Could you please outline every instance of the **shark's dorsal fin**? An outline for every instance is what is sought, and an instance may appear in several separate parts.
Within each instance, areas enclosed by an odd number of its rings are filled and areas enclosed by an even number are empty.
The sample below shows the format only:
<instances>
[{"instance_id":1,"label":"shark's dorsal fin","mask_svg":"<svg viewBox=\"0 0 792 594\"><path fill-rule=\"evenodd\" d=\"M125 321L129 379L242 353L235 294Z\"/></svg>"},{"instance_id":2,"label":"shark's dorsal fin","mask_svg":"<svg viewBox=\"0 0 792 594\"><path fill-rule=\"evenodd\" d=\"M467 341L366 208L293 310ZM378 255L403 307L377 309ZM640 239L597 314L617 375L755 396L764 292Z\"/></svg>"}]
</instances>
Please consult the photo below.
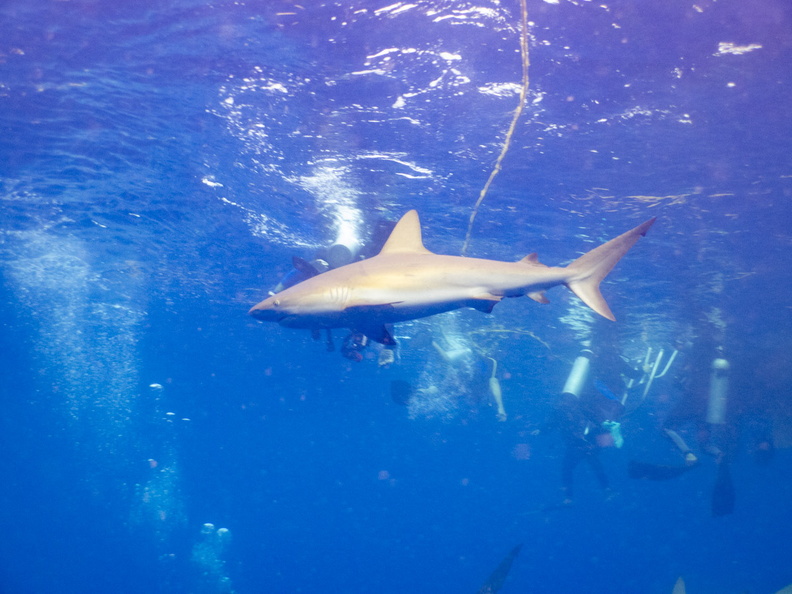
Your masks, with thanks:
<instances>
[{"instance_id":1,"label":"shark's dorsal fin","mask_svg":"<svg viewBox=\"0 0 792 594\"><path fill-rule=\"evenodd\" d=\"M430 254L431 252L425 248L422 242L422 236L420 222L418 214L416 210L410 210L397 223L379 254L396 254L400 253L423 254Z\"/></svg>"}]
</instances>

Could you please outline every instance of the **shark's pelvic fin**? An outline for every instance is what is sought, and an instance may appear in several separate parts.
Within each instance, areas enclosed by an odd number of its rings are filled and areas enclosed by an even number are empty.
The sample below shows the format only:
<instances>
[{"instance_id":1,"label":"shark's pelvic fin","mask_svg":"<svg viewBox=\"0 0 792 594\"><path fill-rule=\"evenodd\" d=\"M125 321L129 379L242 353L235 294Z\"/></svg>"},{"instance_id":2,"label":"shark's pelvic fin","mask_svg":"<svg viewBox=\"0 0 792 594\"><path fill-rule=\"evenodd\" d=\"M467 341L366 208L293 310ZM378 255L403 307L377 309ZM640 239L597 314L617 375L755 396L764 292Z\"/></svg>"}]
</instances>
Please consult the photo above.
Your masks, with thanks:
<instances>
[{"instance_id":1,"label":"shark's pelvic fin","mask_svg":"<svg viewBox=\"0 0 792 594\"><path fill-rule=\"evenodd\" d=\"M423 245L421 227L419 217L416 210L409 210L397 223L379 254L407 253L414 254L420 253L431 254Z\"/></svg>"},{"instance_id":2,"label":"shark's pelvic fin","mask_svg":"<svg viewBox=\"0 0 792 594\"><path fill-rule=\"evenodd\" d=\"M545 291L537 291L528 293L528 297L537 302L542 304L546 304L550 303L549 299L546 296Z\"/></svg>"},{"instance_id":3,"label":"shark's pelvic fin","mask_svg":"<svg viewBox=\"0 0 792 594\"><path fill-rule=\"evenodd\" d=\"M572 275L566 285L587 305L596 312L608 319L615 321L615 318L599 289L600 283L640 237L645 235L656 219L652 218L631 230L588 252L570 264L567 269Z\"/></svg>"}]
</instances>

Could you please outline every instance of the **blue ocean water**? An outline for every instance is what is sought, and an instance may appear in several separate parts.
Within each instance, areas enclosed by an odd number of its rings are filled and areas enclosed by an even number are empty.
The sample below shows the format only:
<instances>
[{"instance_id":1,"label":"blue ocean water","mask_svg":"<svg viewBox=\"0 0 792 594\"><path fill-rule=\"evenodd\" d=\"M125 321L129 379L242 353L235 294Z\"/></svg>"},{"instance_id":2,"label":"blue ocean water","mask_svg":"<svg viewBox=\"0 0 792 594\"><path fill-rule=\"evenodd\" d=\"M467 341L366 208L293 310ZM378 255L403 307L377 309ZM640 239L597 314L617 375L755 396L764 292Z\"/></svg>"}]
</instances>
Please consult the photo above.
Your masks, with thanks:
<instances>
[{"instance_id":1,"label":"blue ocean water","mask_svg":"<svg viewBox=\"0 0 792 594\"><path fill-rule=\"evenodd\" d=\"M669 2L528 0L529 92L513 135L507 135L521 87L519 0L340 0L331 2L166 0L114 3L95 0L25 0L0 4L0 248L3 486L0 490L0 593L83 592L476 592L515 544L523 544L501 592L669 593L680 575L691 593L774 592L791 583L792 453L790 262L792 5L783 0ZM429 250L459 255L476 200L507 140L511 143L473 224L468 256L515 261L534 251L548 265L561 265L655 215L657 222L602 284L618 322L604 323L563 287L548 292L550 304L508 299L487 315L467 309L395 326L400 345L394 365L378 366L375 346L357 363L338 353L344 331L335 331L335 353L305 331L258 323L246 314L291 268L294 255L308 260L338 239L373 245L375 228L417 208ZM574 504L561 506L562 440L544 425L579 350L593 340L609 344L634 365L679 351L666 376L630 394L622 427L626 445L601 452L614 496L605 496L586 463L577 467ZM697 446L699 466L668 482L628 479L630 459L680 466L682 460L659 433L672 402L704 396L714 356L728 358L734 512L713 518L710 508L717 463ZM753 462L753 439L771 429L777 451L769 466ZM499 421L486 383L493 372L501 385L507 418ZM393 399L394 380L414 391L407 404ZM463 355L462 364L442 359L431 341Z\"/></svg>"}]
</instances>

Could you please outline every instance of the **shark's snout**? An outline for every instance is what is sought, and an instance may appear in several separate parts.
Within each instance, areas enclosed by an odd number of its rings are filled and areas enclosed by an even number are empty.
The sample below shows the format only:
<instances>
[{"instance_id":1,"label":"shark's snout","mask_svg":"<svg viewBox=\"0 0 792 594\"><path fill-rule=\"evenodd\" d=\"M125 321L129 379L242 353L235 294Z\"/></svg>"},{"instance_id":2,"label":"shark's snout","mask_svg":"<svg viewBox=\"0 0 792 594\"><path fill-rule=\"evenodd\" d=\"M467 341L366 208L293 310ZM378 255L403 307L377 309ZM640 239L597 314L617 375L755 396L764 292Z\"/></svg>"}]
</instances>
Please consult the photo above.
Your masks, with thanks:
<instances>
[{"instance_id":1,"label":"shark's snout","mask_svg":"<svg viewBox=\"0 0 792 594\"><path fill-rule=\"evenodd\" d=\"M248 314L260 321L270 322L274 322L287 327L302 327L299 323L299 318L282 311L278 311L271 306L267 306L266 302L262 302L249 310Z\"/></svg>"},{"instance_id":2,"label":"shark's snout","mask_svg":"<svg viewBox=\"0 0 792 594\"><path fill-rule=\"evenodd\" d=\"M278 322L281 316L279 312L275 310L274 306L270 298L259 303L249 310L249 315L261 321L269 321Z\"/></svg>"}]
</instances>

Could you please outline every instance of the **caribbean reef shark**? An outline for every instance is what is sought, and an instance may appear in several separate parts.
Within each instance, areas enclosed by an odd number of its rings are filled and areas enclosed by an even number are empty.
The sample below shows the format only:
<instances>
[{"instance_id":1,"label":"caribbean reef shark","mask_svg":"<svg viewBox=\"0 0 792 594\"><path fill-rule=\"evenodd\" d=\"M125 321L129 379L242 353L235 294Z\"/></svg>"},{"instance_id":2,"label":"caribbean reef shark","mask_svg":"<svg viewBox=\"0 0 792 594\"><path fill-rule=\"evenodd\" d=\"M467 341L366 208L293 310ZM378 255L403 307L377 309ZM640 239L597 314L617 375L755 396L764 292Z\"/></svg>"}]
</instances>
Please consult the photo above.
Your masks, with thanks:
<instances>
[{"instance_id":1,"label":"caribbean reef shark","mask_svg":"<svg viewBox=\"0 0 792 594\"><path fill-rule=\"evenodd\" d=\"M387 345L394 342L384 325L424 317L469 306L489 314L501 299L526 295L541 303L548 303L545 291L558 285L565 285L597 313L611 320L616 320L599 290L600 283L622 257L653 224L654 218L586 253L564 268L541 265L535 252L516 262L512 262L434 254L424 247L418 213L411 209L398 222L378 255L319 274L271 296L254 306L248 313L261 321L273 321L290 328L351 328Z\"/></svg>"}]
</instances>

